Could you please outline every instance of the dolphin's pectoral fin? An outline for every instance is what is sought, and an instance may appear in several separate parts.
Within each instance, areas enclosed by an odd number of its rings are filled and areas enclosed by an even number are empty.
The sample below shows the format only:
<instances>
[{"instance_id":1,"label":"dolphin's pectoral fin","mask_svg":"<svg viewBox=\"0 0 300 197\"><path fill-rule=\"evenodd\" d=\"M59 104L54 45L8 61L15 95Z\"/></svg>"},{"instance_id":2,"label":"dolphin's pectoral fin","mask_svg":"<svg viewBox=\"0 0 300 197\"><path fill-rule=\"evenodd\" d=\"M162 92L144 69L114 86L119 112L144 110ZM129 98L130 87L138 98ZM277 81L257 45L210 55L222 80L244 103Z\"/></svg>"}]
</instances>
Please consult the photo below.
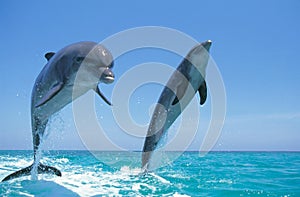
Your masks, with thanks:
<instances>
[{"instance_id":1,"label":"dolphin's pectoral fin","mask_svg":"<svg viewBox=\"0 0 300 197\"><path fill-rule=\"evenodd\" d=\"M98 86L97 85L94 89L95 92L109 105L112 106L111 102L103 95Z\"/></svg>"},{"instance_id":2,"label":"dolphin's pectoral fin","mask_svg":"<svg viewBox=\"0 0 300 197\"><path fill-rule=\"evenodd\" d=\"M200 86L198 90L200 98L200 105L203 105L205 102L207 98L207 88L206 83L204 80L203 82Z\"/></svg>"},{"instance_id":3,"label":"dolphin's pectoral fin","mask_svg":"<svg viewBox=\"0 0 300 197\"><path fill-rule=\"evenodd\" d=\"M52 87L41 99L35 106L36 108L41 106L43 105L56 95L63 87L63 83L61 82L57 84Z\"/></svg>"},{"instance_id":4,"label":"dolphin's pectoral fin","mask_svg":"<svg viewBox=\"0 0 300 197\"><path fill-rule=\"evenodd\" d=\"M181 81L178 85L175 90L176 91L175 94L176 94L174 99L172 103L172 105L176 105L184 96L188 86L188 81L186 80L182 80L184 81Z\"/></svg>"},{"instance_id":5,"label":"dolphin's pectoral fin","mask_svg":"<svg viewBox=\"0 0 300 197\"><path fill-rule=\"evenodd\" d=\"M27 176L31 175L31 171L33 167L33 164L29 166L13 173L9 175L2 180L2 182L17 178L25 176ZM58 176L62 176L61 172L57 169L53 167L44 165L40 163L38 166L38 174L44 174L42 173L50 174L54 174Z\"/></svg>"},{"instance_id":6,"label":"dolphin's pectoral fin","mask_svg":"<svg viewBox=\"0 0 300 197\"><path fill-rule=\"evenodd\" d=\"M176 96L173 101L172 104L172 105L176 105L179 101L178 97Z\"/></svg>"},{"instance_id":7,"label":"dolphin's pectoral fin","mask_svg":"<svg viewBox=\"0 0 300 197\"><path fill-rule=\"evenodd\" d=\"M45 58L49 61L55 54L54 52L49 52L45 54Z\"/></svg>"}]
</instances>

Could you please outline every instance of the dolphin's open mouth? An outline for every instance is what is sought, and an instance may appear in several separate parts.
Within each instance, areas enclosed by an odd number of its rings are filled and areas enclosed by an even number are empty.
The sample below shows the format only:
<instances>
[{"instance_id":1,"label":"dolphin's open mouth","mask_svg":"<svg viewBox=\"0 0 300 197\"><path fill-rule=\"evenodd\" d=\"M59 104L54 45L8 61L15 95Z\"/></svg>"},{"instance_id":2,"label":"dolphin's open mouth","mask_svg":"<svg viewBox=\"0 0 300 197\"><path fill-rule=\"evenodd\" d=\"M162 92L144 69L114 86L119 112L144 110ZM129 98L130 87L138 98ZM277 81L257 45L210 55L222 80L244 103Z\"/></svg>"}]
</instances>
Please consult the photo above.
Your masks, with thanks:
<instances>
[{"instance_id":1,"label":"dolphin's open mouth","mask_svg":"<svg viewBox=\"0 0 300 197\"><path fill-rule=\"evenodd\" d=\"M107 69L109 68L105 69L101 75L100 81L104 83L109 84L113 82L114 82L114 76L113 72L109 69Z\"/></svg>"},{"instance_id":2,"label":"dolphin's open mouth","mask_svg":"<svg viewBox=\"0 0 300 197\"><path fill-rule=\"evenodd\" d=\"M112 76L104 76L106 77L101 77L101 81L107 84L113 83L114 81L114 77Z\"/></svg>"}]
</instances>

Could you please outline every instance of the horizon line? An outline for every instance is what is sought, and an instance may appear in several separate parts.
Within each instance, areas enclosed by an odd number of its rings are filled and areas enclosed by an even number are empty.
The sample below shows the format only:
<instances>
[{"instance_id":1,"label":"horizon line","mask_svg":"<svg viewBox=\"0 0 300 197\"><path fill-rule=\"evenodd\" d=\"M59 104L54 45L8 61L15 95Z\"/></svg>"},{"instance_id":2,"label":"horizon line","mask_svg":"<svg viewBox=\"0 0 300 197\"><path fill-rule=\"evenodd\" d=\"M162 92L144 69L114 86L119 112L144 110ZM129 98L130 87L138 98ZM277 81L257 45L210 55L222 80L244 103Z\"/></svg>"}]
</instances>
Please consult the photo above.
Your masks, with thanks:
<instances>
[{"instance_id":1,"label":"horizon line","mask_svg":"<svg viewBox=\"0 0 300 197\"><path fill-rule=\"evenodd\" d=\"M300 152L300 150L217 150L207 151L189 150L184 151L180 150L167 150L163 152L197 152L195 153L206 152L208 153L213 152L223 152L227 153L234 152ZM142 152L142 150L96 150L78 149L50 149L52 150L46 149L47 150L42 150L46 152L49 151L79 151L96 152ZM34 151L31 149L0 149L0 151Z\"/></svg>"}]
</instances>

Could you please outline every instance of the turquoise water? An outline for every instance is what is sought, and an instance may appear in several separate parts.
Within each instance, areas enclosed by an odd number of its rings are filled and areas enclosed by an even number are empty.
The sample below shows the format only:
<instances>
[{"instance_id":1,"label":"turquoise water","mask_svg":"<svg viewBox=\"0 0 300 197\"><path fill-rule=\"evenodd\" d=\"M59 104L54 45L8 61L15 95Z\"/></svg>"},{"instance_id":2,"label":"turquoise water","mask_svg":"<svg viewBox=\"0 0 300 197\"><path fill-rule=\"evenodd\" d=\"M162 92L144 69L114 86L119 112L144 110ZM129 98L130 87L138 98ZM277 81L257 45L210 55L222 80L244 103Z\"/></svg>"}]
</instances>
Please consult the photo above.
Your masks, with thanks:
<instances>
[{"instance_id":1,"label":"turquoise water","mask_svg":"<svg viewBox=\"0 0 300 197\"><path fill-rule=\"evenodd\" d=\"M300 153L292 152L212 152L203 157L199 157L199 154L195 152L186 152L170 165L158 169L146 175L140 175L141 170L139 169L140 163L141 153L135 152L97 152L97 158L87 151L53 151L44 153L42 161L45 164L54 166L61 170L63 174L62 178L49 175L39 175L39 180L34 181L27 177L20 178L5 182L0 183L0 196L287 196L300 196ZM30 165L32 160L32 151L0 151L0 179L16 170ZM167 152L171 155L175 153Z\"/></svg>"}]
</instances>

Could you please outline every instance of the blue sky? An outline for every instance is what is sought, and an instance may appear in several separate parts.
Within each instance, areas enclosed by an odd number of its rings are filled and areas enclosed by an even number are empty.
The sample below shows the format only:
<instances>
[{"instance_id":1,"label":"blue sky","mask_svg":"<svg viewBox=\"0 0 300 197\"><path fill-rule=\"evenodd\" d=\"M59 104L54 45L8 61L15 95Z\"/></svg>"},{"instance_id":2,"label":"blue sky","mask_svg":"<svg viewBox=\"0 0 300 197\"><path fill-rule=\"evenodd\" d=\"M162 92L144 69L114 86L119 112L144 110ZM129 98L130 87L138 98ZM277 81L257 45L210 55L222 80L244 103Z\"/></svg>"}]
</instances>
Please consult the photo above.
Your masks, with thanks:
<instances>
[{"instance_id":1,"label":"blue sky","mask_svg":"<svg viewBox=\"0 0 300 197\"><path fill-rule=\"evenodd\" d=\"M300 4L298 0L234 1L187 1L183 2L165 1L151 1L147 2L135 1L84 1L80 2L62 1L7 1L0 2L1 46L0 57L2 61L0 68L1 72L0 133L0 149L31 149L30 102L31 90L35 79L46 62L44 54L49 51L56 51L69 44L80 41L87 40L99 42L111 35L127 29L142 26L162 26L172 28L184 32L200 42L209 39L213 40L211 51L212 56L216 62L222 75L226 90L227 100L227 112L225 124L220 138L213 150L300 150L300 93L299 89L300 79L300 63L299 59L300 31L299 21L300 17ZM55 123L58 128L50 134L48 145L49 149L80 149L84 148L75 130L70 105L59 114ZM155 61L167 63L175 68L180 62L181 58L158 50L147 49L128 53L116 59L114 70L116 77L116 81L128 70L139 63ZM149 85L141 88L136 91L130 106L132 116L145 125L149 120L148 109L150 104L156 102L162 88ZM121 132L111 118L111 111L108 106L101 104L102 100L96 100L100 103L97 110L98 116L106 120L104 124L112 131L107 135L114 139L122 146L132 149L141 149L143 139L132 139ZM201 124L199 131L189 150L199 150L203 137ZM114 85L103 85L103 92L110 98ZM201 107L201 116L205 121L209 114L209 107ZM134 105L138 99L143 103L138 109Z\"/></svg>"}]
</instances>

